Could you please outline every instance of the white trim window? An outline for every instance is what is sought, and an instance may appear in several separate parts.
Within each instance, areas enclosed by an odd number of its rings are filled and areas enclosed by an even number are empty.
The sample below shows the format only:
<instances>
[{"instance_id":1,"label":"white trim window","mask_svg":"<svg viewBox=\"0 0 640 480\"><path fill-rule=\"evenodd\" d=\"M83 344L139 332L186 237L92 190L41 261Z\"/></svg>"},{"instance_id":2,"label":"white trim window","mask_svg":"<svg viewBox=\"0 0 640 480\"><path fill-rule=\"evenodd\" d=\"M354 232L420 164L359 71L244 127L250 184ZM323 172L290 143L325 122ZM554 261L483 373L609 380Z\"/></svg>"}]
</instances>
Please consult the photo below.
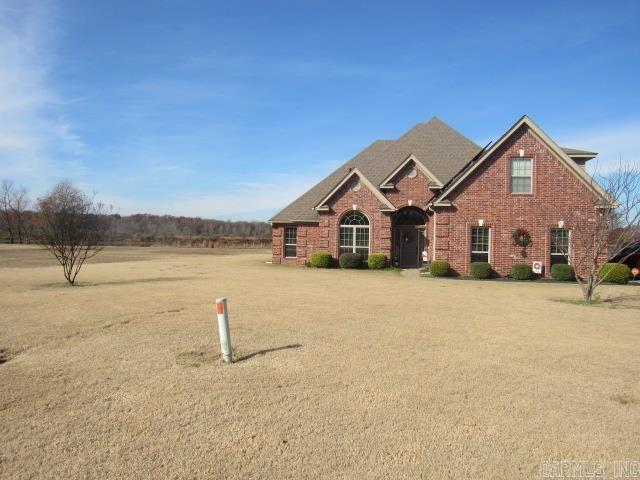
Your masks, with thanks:
<instances>
[{"instance_id":1,"label":"white trim window","mask_svg":"<svg viewBox=\"0 0 640 480\"><path fill-rule=\"evenodd\" d=\"M569 264L570 246L570 232L568 229L560 228L553 228L551 231L551 239L550 243L551 247L550 254L550 266L557 264Z\"/></svg>"},{"instance_id":2,"label":"white trim window","mask_svg":"<svg viewBox=\"0 0 640 480\"><path fill-rule=\"evenodd\" d=\"M355 210L346 214L342 219L340 225L340 231L339 254L346 253L360 253L365 260L368 258L370 246L370 227L368 218L362 213Z\"/></svg>"},{"instance_id":3,"label":"white trim window","mask_svg":"<svg viewBox=\"0 0 640 480\"><path fill-rule=\"evenodd\" d=\"M471 263L476 262L485 262L489 263L490 255L490 227L472 227L471 232Z\"/></svg>"},{"instance_id":4,"label":"white trim window","mask_svg":"<svg viewBox=\"0 0 640 480\"><path fill-rule=\"evenodd\" d=\"M516 194L528 194L532 193L532 165L533 161L532 158L520 157L511 158L510 179L510 192Z\"/></svg>"},{"instance_id":5,"label":"white trim window","mask_svg":"<svg viewBox=\"0 0 640 480\"><path fill-rule=\"evenodd\" d=\"M293 226L294 227L285 227L284 244L284 256L287 258L293 258L297 257L297 227Z\"/></svg>"}]
</instances>

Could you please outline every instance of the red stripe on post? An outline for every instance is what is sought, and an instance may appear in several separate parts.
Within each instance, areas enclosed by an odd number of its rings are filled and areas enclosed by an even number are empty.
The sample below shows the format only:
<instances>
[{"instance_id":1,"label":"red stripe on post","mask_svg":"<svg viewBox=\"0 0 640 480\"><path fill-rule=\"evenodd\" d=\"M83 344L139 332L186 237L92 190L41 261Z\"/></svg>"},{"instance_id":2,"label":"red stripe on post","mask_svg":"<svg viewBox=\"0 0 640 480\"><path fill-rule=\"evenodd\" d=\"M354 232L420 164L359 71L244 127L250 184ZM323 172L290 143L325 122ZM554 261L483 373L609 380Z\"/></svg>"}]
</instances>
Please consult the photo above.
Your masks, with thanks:
<instances>
[{"instance_id":1,"label":"red stripe on post","mask_svg":"<svg viewBox=\"0 0 640 480\"><path fill-rule=\"evenodd\" d=\"M223 307L223 303L221 302L217 302L216 304L217 310L217 314L223 314L224 312Z\"/></svg>"}]
</instances>

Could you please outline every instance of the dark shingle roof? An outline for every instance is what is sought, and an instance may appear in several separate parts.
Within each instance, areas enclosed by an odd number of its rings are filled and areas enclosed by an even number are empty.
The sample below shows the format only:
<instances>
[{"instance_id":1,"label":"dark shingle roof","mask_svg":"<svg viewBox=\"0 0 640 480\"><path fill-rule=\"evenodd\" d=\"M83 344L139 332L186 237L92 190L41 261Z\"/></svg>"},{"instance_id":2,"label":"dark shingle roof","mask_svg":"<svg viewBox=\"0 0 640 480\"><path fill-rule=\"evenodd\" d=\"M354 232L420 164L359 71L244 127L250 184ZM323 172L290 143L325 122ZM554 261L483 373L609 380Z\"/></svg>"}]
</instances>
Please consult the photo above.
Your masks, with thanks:
<instances>
[{"instance_id":1,"label":"dark shingle roof","mask_svg":"<svg viewBox=\"0 0 640 480\"><path fill-rule=\"evenodd\" d=\"M270 219L272 223L285 222L318 222L318 214L313 209L347 174L351 168L356 168L372 183L376 186L380 185L408 156L412 154L420 161L442 182L446 183L481 150L479 146L434 116L426 123L417 125L397 140L378 140L333 172L319 183Z\"/></svg>"},{"instance_id":2,"label":"dark shingle roof","mask_svg":"<svg viewBox=\"0 0 640 480\"><path fill-rule=\"evenodd\" d=\"M464 165L480 151L482 148L434 116L428 123L418 125L397 140L392 147L402 158L393 166L394 168L411 154L419 160L443 183L447 183ZM386 173L385 177L390 174L393 168Z\"/></svg>"}]
</instances>

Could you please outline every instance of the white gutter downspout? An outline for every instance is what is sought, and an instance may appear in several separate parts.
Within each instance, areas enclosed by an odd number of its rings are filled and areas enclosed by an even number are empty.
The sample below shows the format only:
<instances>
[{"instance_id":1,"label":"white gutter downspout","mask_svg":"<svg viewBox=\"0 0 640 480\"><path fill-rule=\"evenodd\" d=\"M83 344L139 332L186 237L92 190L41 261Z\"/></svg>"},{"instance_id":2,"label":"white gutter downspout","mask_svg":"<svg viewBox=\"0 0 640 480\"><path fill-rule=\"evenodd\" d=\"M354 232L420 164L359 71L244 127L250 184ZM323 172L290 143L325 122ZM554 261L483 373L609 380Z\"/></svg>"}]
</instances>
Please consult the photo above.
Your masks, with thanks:
<instances>
[{"instance_id":1,"label":"white gutter downspout","mask_svg":"<svg viewBox=\"0 0 640 480\"><path fill-rule=\"evenodd\" d=\"M433 208L434 215L433 240L433 256L432 261L436 261L436 234L437 216L437 212Z\"/></svg>"}]
</instances>

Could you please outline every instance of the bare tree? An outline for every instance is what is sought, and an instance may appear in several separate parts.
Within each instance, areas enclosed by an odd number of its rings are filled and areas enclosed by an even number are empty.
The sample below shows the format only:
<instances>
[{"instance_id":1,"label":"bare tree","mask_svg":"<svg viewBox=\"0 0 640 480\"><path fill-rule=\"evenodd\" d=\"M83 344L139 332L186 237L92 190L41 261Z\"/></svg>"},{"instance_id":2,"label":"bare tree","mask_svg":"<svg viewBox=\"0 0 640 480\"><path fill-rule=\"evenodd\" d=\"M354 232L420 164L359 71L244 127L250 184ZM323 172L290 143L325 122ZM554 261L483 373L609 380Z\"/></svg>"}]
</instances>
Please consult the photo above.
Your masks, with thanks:
<instances>
[{"instance_id":1,"label":"bare tree","mask_svg":"<svg viewBox=\"0 0 640 480\"><path fill-rule=\"evenodd\" d=\"M94 201L92 197L88 196L68 181L62 181L55 186L52 191L43 197L38 199L37 234L37 240L42 246L53 254L63 268L65 279L72 285L86 260L96 255L104 248L108 227L108 216L103 205Z\"/></svg>"},{"instance_id":2,"label":"bare tree","mask_svg":"<svg viewBox=\"0 0 640 480\"><path fill-rule=\"evenodd\" d=\"M15 230L20 244L27 243L29 234L27 223L27 214L30 203L27 190L25 187L14 188L10 206L15 223Z\"/></svg>"},{"instance_id":3,"label":"bare tree","mask_svg":"<svg viewBox=\"0 0 640 480\"><path fill-rule=\"evenodd\" d=\"M612 258L616 258L615 263L622 263L640 250L638 243L639 238L640 208L640 167L636 164L620 161L617 167L609 173L601 175L594 175L590 189L585 190L584 200L590 207L587 216L582 216L579 207L568 213L569 223L572 233L572 245L567 248L566 254L575 268L576 278L581 287L584 301L594 301L596 288L606 280L608 271L601 275L602 266Z\"/></svg>"},{"instance_id":4,"label":"bare tree","mask_svg":"<svg viewBox=\"0 0 640 480\"><path fill-rule=\"evenodd\" d=\"M12 199L14 195L15 186L12 180L4 179L0 186L0 218L9 236L9 240L11 244L15 243L16 233L15 220L12 205Z\"/></svg>"},{"instance_id":5,"label":"bare tree","mask_svg":"<svg viewBox=\"0 0 640 480\"><path fill-rule=\"evenodd\" d=\"M30 201L26 187L17 187L13 181L5 179L0 186L0 218L9 236L10 243L27 243L29 235L29 218L28 209L30 205Z\"/></svg>"}]
</instances>

